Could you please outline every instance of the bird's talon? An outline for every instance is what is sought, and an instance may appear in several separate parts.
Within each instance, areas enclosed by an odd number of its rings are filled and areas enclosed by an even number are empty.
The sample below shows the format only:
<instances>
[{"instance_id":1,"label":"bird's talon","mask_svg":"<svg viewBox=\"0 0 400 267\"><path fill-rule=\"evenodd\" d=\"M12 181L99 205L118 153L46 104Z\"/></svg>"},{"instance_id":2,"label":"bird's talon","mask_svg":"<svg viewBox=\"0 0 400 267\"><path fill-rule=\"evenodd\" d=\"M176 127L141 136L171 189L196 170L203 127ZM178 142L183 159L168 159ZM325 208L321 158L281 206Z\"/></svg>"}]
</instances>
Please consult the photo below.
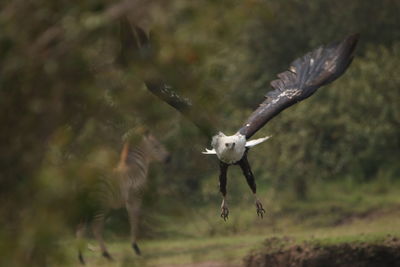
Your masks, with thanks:
<instances>
[{"instance_id":1,"label":"bird's talon","mask_svg":"<svg viewBox=\"0 0 400 267\"><path fill-rule=\"evenodd\" d=\"M226 207L222 207L221 210L221 215L220 215L223 220L226 221L228 218L229 213L229 209Z\"/></svg>"},{"instance_id":2,"label":"bird's talon","mask_svg":"<svg viewBox=\"0 0 400 267\"><path fill-rule=\"evenodd\" d=\"M263 218L263 217L266 212L261 203L262 202L257 201L256 204L257 209L257 213L258 217Z\"/></svg>"}]
</instances>

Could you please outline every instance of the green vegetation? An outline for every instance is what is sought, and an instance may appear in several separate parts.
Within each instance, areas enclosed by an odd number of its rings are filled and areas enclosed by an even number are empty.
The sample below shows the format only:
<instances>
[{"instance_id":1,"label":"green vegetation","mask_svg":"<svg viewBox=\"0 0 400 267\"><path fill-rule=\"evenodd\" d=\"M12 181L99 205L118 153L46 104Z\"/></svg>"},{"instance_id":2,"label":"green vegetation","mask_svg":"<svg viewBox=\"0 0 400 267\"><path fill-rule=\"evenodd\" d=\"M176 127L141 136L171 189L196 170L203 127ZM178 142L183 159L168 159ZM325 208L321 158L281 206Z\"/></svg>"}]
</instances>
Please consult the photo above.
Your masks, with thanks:
<instances>
[{"instance_id":1,"label":"green vegetation","mask_svg":"<svg viewBox=\"0 0 400 267\"><path fill-rule=\"evenodd\" d=\"M400 169L400 78L398 68L400 61L400 2L396 0L312 1L248 0L196 1L174 0L118 1L92 0L83 2L42 0L34 1L8 0L0 5L0 266L57 266L77 264L73 236L76 225L97 206L88 197L99 176L107 176L115 166L124 140L138 141L144 128L151 130L167 147L174 157L169 165L154 165L150 173L150 182L145 196L142 229L143 250L149 254L140 260L151 264L185 262L221 259L237 261L250 250L259 246L265 238L290 236L302 241L313 237L329 243L363 239L374 240L399 231L397 215ZM218 190L216 158L200 154L208 142L195 127L174 110L149 93L143 85L143 78L159 73L180 93L201 107L201 113L216 121L227 134L234 133L270 89L268 84L295 59L311 49L358 31L361 36L355 59L346 74L333 84L321 89L315 96L285 111L259 132L258 136L273 135L269 141L252 150L249 155L262 200L269 213L263 221L257 220L252 196L238 168L229 171L228 193L231 216L226 224L219 217L220 196ZM111 251L127 264L136 260L127 244L127 224L125 215L118 214L108 220L106 240L111 240ZM155 52L149 60L138 55L135 40L125 39L126 27L123 22L127 19L150 32ZM97 253L88 252L88 261L106 263Z\"/></svg>"},{"instance_id":2,"label":"green vegetation","mask_svg":"<svg viewBox=\"0 0 400 267\"><path fill-rule=\"evenodd\" d=\"M209 262L216 263L240 264L245 256L254 251L260 251L266 248L271 252L280 249L303 243L325 246L347 243L363 243L378 244L390 237L400 236L400 210L399 187L392 187L384 192L370 192L378 185L370 184L361 189L352 190L355 196L364 196L357 199L350 197L346 191L338 190L338 185L325 186L335 193L325 197L320 193L309 203L285 203L279 208L269 203L268 207L269 213L263 220L256 218L253 207L249 205L243 205L234 208L230 219L225 224L214 218L218 215L215 206L206 207L173 224L166 224L162 232L170 232L170 236L166 238L155 237L142 243L144 255L139 258L133 255L128 242L115 236L110 238L110 249L120 261L139 266L171 266L179 264L205 263ZM109 262L101 257L97 244L93 240L89 247L93 249L87 252L89 266L109 266ZM75 251L71 251L70 256L73 260L76 256ZM121 262L117 261L114 266L120 266Z\"/></svg>"}]
</instances>

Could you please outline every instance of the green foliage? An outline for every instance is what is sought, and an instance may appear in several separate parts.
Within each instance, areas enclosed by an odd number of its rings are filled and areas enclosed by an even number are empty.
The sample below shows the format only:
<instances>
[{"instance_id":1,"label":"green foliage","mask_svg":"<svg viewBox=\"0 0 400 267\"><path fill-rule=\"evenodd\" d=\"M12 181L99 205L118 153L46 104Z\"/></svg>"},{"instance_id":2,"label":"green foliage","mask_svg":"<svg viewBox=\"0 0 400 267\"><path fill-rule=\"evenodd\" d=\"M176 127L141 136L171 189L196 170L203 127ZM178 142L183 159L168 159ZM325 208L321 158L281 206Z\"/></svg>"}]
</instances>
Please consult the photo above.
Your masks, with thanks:
<instances>
[{"instance_id":1,"label":"green foliage","mask_svg":"<svg viewBox=\"0 0 400 267\"><path fill-rule=\"evenodd\" d=\"M283 187L291 180L306 178L309 182L318 179L343 179L350 177L360 182L376 178L383 172L391 174L391 178L398 178L399 168L395 162L399 157L399 128L398 103L394 100L400 98L400 93L398 89L400 84L396 72L396 66L398 62L399 43L387 48L371 46L366 53L366 57L356 59L347 74L334 84L322 89L316 96L294 107L290 111L286 111L263 131L274 136L270 143L271 148L263 152L272 175L282 179L281 183ZM257 158L263 156L258 152Z\"/></svg>"},{"instance_id":2,"label":"green foliage","mask_svg":"<svg viewBox=\"0 0 400 267\"><path fill-rule=\"evenodd\" d=\"M143 78L161 73L171 85L201 108L199 112L217 122L221 129L228 134L235 132L269 89L268 83L294 59L315 47L354 32L361 32L361 39L354 62L345 75L333 84L321 89L316 95L282 113L262 130L259 135L273 135L272 139L251 151L250 157L261 192L274 192L267 201L285 203L277 196L288 192L298 198L307 199L318 184L328 180L359 185L369 180L382 185L381 191L399 176L400 131L399 93L400 24L398 18L399 0L372 1L333 1L319 0L310 2L295 0L247 1L131 1L130 6L118 1L92 0L77 4L70 1L28 1L10 0L0 6L0 33L0 208L0 265L12 266L57 265L64 263L62 241L71 235L81 215L93 210L96 203L87 202L87 196L100 176L105 176L115 167L122 142L128 138L137 141L142 128L148 128L166 144L174 158L169 166L153 166L145 201L144 224L147 236L164 235L163 227L180 218L185 220L192 210L212 204L218 212L219 201L216 159L200 153L209 143L193 125L149 93L143 85ZM151 59L143 59L122 38L124 29L120 22L126 18L150 31L155 52ZM238 170L232 169L228 183L230 197L234 203L250 204L252 200L243 178ZM247 227L246 219L240 219L225 229L210 218L210 229L215 232L233 233ZM121 64L117 59L122 53L125 57Z\"/></svg>"}]
</instances>

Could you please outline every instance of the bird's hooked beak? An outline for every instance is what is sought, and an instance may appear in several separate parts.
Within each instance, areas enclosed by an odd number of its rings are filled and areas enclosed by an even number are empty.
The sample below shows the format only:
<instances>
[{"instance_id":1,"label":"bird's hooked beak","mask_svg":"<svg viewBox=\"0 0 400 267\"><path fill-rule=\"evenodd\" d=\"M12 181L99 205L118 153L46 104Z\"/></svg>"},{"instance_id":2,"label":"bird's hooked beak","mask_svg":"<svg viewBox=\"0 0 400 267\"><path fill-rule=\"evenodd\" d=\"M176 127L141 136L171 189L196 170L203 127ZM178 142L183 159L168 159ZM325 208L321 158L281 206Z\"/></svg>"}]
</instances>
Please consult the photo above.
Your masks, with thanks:
<instances>
[{"instance_id":1,"label":"bird's hooked beak","mask_svg":"<svg viewBox=\"0 0 400 267\"><path fill-rule=\"evenodd\" d=\"M234 149L236 144L237 143L233 142L231 143L225 143L225 147L229 149Z\"/></svg>"}]
</instances>

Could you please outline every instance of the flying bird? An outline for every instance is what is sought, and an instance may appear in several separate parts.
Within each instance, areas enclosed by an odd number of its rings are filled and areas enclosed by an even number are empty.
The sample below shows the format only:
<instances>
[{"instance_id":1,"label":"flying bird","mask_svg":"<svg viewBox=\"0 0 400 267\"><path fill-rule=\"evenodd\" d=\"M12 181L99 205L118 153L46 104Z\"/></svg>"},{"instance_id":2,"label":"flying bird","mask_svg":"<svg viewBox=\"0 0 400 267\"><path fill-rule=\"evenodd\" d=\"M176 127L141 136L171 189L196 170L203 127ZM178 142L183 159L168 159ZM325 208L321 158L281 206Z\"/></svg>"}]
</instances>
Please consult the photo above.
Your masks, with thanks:
<instances>
[{"instance_id":1,"label":"flying bird","mask_svg":"<svg viewBox=\"0 0 400 267\"><path fill-rule=\"evenodd\" d=\"M211 138L211 149L206 149L203 154L214 154L218 157L220 165L219 186L223 198L221 206L221 216L225 221L228 217L229 211L226 199L227 169L232 165L239 165L255 197L257 215L262 218L265 212L262 204L256 194L256 183L247 157L249 149L269 139L268 137L251 140L249 139L269 121L285 109L309 97L317 91L317 89L332 82L342 75L352 62L355 48L359 38L358 34L348 35L344 40L320 47L293 61L287 70L277 75L278 79L269 83L273 89L267 93L264 100L237 131L232 135L225 135L222 131L218 131L200 116L189 99L180 96L160 78L145 81L147 88L160 99L176 109L189 119ZM135 28L142 49L148 47L149 43L145 33L139 28Z\"/></svg>"}]
</instances>

